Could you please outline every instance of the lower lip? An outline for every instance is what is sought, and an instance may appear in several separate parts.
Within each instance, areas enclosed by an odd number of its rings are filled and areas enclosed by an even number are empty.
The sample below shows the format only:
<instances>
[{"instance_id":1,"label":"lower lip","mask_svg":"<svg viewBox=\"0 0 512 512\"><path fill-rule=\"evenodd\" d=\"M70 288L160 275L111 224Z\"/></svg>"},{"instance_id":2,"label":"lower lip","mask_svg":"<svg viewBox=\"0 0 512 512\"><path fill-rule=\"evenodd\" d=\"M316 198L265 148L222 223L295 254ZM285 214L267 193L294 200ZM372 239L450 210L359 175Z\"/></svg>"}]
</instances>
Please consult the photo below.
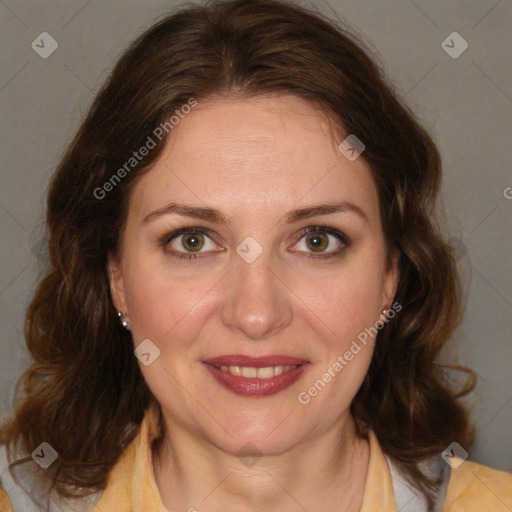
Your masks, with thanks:
<instances>
[{"instance_id":1,"label":"lower lip","mask_svg":"<svg viewBox=\"0 0 512 512\"><path fill-rule=\"evenodd\" d=\"M295 383L301 376L305 369L306 363L300 364L295 368L281 374L268 379L248 378L241 376L234 376L228 371L223 371L208 363L203 363L211 374L217 381L228 389L237 394L245 396L267 396L275 394L287 388Z\"/></svg>"}]
</instances>

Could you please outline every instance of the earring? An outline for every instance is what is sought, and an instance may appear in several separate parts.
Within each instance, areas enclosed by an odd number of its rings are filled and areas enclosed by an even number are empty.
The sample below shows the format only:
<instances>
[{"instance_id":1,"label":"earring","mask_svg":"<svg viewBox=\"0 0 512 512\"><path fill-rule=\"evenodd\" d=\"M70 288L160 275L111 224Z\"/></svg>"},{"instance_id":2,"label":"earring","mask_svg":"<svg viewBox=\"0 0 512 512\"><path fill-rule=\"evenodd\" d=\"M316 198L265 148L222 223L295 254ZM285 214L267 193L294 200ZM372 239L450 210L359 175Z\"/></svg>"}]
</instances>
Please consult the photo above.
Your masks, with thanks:
<instances>
[{"instance_id":1,"label":"earring","mask_svg":"<svg viewBox=\"0 0 512 512\"><path fill-rule=\"evenodd\" d=\"M383 309L382 312L383 315L386 316L387 316L388 309Z\"/></svg>"},{"instance_id":2,"label":"earring","mask_svg":"<svg viewBox=\"0 0 512 512\"><path fill-rule=\"evenodd\" d=\"M129 320L127 316L127 313L123 312L124 313L120 312L117 313L122 326L127 330L130 330L130 324Z\"/></svg>"}]
</instances>

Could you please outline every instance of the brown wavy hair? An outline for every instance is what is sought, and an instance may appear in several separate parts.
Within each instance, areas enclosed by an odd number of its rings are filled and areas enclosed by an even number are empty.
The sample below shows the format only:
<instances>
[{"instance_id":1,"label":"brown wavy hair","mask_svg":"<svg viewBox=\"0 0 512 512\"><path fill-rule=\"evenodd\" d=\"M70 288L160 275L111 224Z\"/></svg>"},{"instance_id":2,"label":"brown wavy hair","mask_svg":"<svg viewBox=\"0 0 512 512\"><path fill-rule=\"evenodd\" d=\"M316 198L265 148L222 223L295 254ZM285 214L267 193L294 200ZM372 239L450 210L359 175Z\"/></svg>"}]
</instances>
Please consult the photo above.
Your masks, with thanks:
<instances>
[{"instance_id":1,"label":"brown wavy hair","mask_svg":"<svg viewBox=\"0 0 512 512\"><path fill-rule=\"evenodd\" d=\"M33 361L18 383L14 410L0 428L0 441L30 454L44 440L57 450L59 457L43 474L61 497L79 496L105 489L108 475L123 450L134 438L146 410L154 399L143 378L133 352L132 336L120 326L111 298L106 264L108 253L118 254L120 237L126 218L129 194L138 176L152 168L166 141L155 139L156 147L99 200L98 191L163 122L188 101L227 97L248 98L272 93L295 94L329 115L337 142L351 132L367 146L363 154L378 189L383 231L388 248L397 247L400 253L400 278L395 298L404 309L379 332L369 371L351 406L355 418L373 429L385 453L397 461L409 480L431 501L436 483L421 472L416 463L443 450L455 439L467 449L474 441L475 431L461 398L475 388L476 374L463 366L440 364L438 354L460 323L464 307L454 251L445 240L439 216L438 194L441 180L441 159L436 144L385 76L378 58L341 20L334 21L313 9L275 0L229 0L183 6L152 25L130 45L114 67L61 160L50 184L47 205L49 270L38 286L26 314L25 339ZM448 377L448 368L462 371L467 378L456 386ZM22 383L24 397L17 396Z\"/></svg>"}]
</instances>

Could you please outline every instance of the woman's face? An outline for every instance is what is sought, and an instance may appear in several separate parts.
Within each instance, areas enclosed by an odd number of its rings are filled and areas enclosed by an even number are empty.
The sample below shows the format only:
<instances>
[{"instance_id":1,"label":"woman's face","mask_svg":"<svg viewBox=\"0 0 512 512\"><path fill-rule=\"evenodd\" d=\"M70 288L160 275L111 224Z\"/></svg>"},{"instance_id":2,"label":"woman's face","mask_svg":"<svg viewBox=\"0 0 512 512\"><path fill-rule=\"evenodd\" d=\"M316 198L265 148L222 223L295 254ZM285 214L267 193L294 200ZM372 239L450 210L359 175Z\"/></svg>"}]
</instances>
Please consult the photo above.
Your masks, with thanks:
<instances>
[{"instance_id":1,"label":"woman's face","mask_svg":"<svg viewBox=\"0 0 512 512\"><path fill-rule=\"evenodd\" d=\"M251 442L262 453L277 454L324 434L346 419L350 405L367 372L375 339L367 335L366 345L360 341L382 316L381 309L391 307L397 279L396 262L388 272L377 194L369 169L361 157L351 161L332 144L325 119L308 103L290 94L247 100L213 100L201 102L175 126L157 163L133 188L119 262L111 259L109 265L115 308L128 312L135 347L143 342L139 364L147 384L161 405L166 419L231 454ZM306 229L325 226L326 232L305 233ZM340 205L327 213L320 205ZM190 232L172 235L185 227Z\"/></svg>"}]
</instances>

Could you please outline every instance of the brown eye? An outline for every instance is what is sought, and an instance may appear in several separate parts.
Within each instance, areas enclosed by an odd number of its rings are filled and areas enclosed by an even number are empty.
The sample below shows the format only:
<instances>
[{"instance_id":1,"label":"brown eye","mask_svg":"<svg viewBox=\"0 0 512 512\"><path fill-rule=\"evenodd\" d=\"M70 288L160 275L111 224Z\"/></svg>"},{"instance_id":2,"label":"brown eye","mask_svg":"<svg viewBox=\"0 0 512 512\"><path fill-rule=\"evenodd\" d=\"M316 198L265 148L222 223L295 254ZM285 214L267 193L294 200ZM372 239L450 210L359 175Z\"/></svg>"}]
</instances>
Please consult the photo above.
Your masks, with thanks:
<instances>
[{"instance_id":1,"label":"brown eye","mask_svg":"<svg viewBox=\"0 0 512 512\"><path fill-rule=\"evenodd\" d=\"M340 232L333 228L329 228L326 226L317 226L306 229L302 234L302 237L294 249L300 252L305 252L308 257L326 258L339 255L350 245L350 240L345 234Z\"/></svg>"},{"instance_id":2,"label":"brown eye","mask_svg":"<svg viewBox=\"0 0 512 512\"><path fill-rule=\"evenodd\" d=\"M328 238L325 233L319 234L315 233L307 236L306 240L307 246L312 248L314 252L323 252L329 246L329 242Z\"/></svg>"},{"instance_id":3,"label":"brown eye","mask_svg":"<svg viewBox=\"0 0 512 512\"><path fill-rule=\"evenodd\" d=\"M191 233L189 234L181 235L181 244L184 249L192 251L192 252L200 250L204 246L204 241L203 234L199 233Z\"/></svg>"},{"instance_id":4,"label":"brown eye","mask_svg":"<svg viewBox=\"0 0 512 512\"><path fill-rule=\"evenodd\" d=\"M176 231L161 238L161 244L166 252L174 256L183 257L193 257L198 256L216 249L216 245L208 234L201 229L193 228L184 228L184 229Z\"/></svg>"}]
</instances>

